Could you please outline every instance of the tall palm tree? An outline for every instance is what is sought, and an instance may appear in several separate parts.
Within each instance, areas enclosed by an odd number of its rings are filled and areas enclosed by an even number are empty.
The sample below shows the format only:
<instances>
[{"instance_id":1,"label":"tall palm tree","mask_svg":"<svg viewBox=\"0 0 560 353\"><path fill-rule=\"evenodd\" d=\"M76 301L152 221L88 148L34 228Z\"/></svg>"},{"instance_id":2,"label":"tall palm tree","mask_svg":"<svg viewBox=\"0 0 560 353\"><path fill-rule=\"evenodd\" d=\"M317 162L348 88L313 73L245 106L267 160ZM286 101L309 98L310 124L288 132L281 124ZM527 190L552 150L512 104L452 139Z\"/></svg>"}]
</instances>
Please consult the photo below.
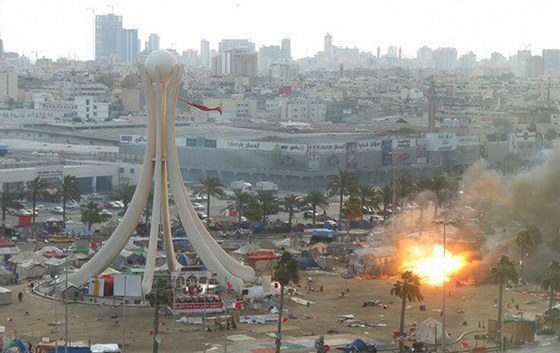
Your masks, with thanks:
<instances>
[{"instance_id":1,"label":"tall palm tree","mask_svg":"<svg viewBox=\"0 0 560 353\"><path fill-rule=\"evenodd\" d=\"M285 209L288 213L289 218L288 219L288 223L291 230L292 227L292 221L294 214L294 209L298 207L302 204L302 200L300 196L296 194L288 194L282 199L282 203Z\"/></svg>"},{"instance_id":2,"label":"tall palm tree","mask_svg":"<svg viewBox=\"0 0 560 353\"><path fill-rule=\"evenodd\" d=\"M232 200L228 201L228 205L226 207L227 210L235 210L238 220L238 225L241 221L241 217L246 213L247 209L251 196L249 193L240 191L235 191L233 195Z\"/></svg>"},{"instance_id":3,"label":"tall palm tree","mask_svg":"<svg viewBox=\"0 0 560 353\"><path fill-rule=\"evenodd\" d=\"M343 199L344 197L356 192L359 185L357 181L356 174L345 170L339 170L339 174L331 181L327 188L328 195L331 197L337 195L339 196L339 211L338 224L340 227L340 221L342 217Z\"/></svg>"},{"instance_id":4,"label":"tall palm tree","mask_svg":"<svg viewBox=\"0 0 560 353\"><path fill-rule=\"evenodd\" d=\"M491 271L499 285L498 308L498 328L500 347L501 352L503 348L503 296L504 286L508 280L515 282L518 280L518 274L515 267L514 263L510 260L508 256L503 255L498 262L495 267L492 268Z\"/></svg>"},{"instance_id":5,"label":"tall palm tree","mask_svg":"<svg viewBox=\"0 0 560 353\"><path fill-rule=\"evenodd\" d=\"M265 221L267 215L271 209L278 206L278 200L274 191L258 191L255 197L261 207L262 215L262 220Z\"/></svg>"},{"instance_id":6,"label":"tall palm tree","mask_svg":"<svg viewBox=\"0 0 560 353\"><path fill-rule=\"evenodd\" d=\"M67 175L62 178L57 180L56 185L58 199L62 202L63 216L63 228L65 228L66 222L66 215L67 203L70 201L79 202L81 199L81 193L79 189L76 177L72 175Z\"/></svg>"},{"instance_id":7,"label":"tall palm tree","mask_svg":"<svg viewBox=\"0 0 560 353\"><path fill-rule=\"evenodd\" d=\"M549 291L549 305L548 310L552 309L554 298L554 292L560 291L560 262L557 260L552 260L548 265L545 271L541 285L542 288L546 290L547 288Z\"/></svg>"},{"instance_id":8,"label":"tall palm tree","mask_svg":"<svg viewBox=\"0 0 560 353\"><path fill-rule=\"evenodd\" d=\"M210 224L210 201L211 197L217 197L219 198L225 196L224 186L221 181L219 177L214 176L210 176L205 178L201 178L200 181L201 185L194 189L194 196L198 195L200 196L205 195L207 198L207 226L211 225Z\"/></svg>"},{"instance_id":9,"label":"tall palm tree","mask_svg":"<svg viewBox=\"0 0 560 353\"><path fill-rule=\"evenodd\" d=\"M381 202L381 198L375 188L371 186L367 185L359 185L354 195L359 198L360 202L361 208L369 211L374 210L379 211Z\"/></svg>"},{"instance_id":10,"label":"tall palm tree","mask_svg":"<svg viewBox=\"0 0 560 353\"><path fill-rule=\"evenodd\" d=\"M436 199L434 211L434 217L436 217L438 212L438 208L443 205L444 202L449 198L451 185L447 177L443 175L439 175L431 179L429 188L435 195Z\"/></svg>"},{"instance_id":11,"label":"tall palm tree","mask_svg":"<svg viewBox=\"0 0 560 353\"><path fill-rule=\"evenodd\" d=\"M424 300L420 290L421 285L419 276L410 271L406 271L401 275L401 279L394 283L393 287L389 293L398 297L402 300L401 308L399 332L404 335L404 325L405 317L406 301L412 302Z\"/></svg>"},{"instance_id":12,"label":"tall palm tree","mask_svg":"<svg viewBox=\"0 0 560 353\"><path fill-rule=\"evenodd\" d=\"M132 199L136 189L136 185L132 185L127 183L119 185L113 192L113 196L116 200L120 200L124 205L124 212L126 212L128 205Z\"/></svg>"},{"instance_id":13,"label":"tall palm tree","mask_svg":"<svg viewBox=\"0 0 560 353\"><path fill-rule=\"evenodd\" d=\"M384 219L386 219L388 214L388 206L392 203L393 199L392 194L393 194L393 190L392 185L388 184L378 189L378 194L380 198L382 206L383 206L383 215ZM393 204L393 211L395 210L395 206Z\"/></svg>"},{"instance_id":14,"label":"tall palm tree","mask_svg":"<svg viewBox=\"0 0 560 353\"><path fill-rule=\"evenodd\" d=\"M153 335L153 353L157 353L159 344L157 340L157 337L159 333L159 310L161 306L165 306L173 304L173 294L170 283L165 278L159 278L153 283L152 290L145 296L151 306L155 308L154 312Z\"/></svg>"},{"instance_id":15,"label":"tall palm tree","mask_svg":"<svg viewBox=\"0 0 560 353\"><path fill-rule=\"evenodd\" d=\"M526 252L530 250L534 245L534 240L532 235L529 229L525 228L519 231L516 235L515 240L515 245L519 248L520 252L520 263L519 261L520 269L520 277L523 281L524 275L524 259Z\"/></svg>"},{"instance_id":16,"label":"tall palm tree","mask_svg":"<svg viewBox=\"0 0 560 353\"><path fill-rule=\"evenodd\" d=\"M101 209L96 202L90 201L85 207L81 209L81 221L87 225L87 231L88 245L91 241L91 229L93 224L101 223L105 220L105 216L101 213Z\"/></svg>"},{"instance_id":17,"label":"tall palm tree","mask_svg":"<svg viewBox=\"0 0 560 353\"><path fill-rule=\"evenodd\" d=\"M397 202L402 202L408 199L415 191L415 187L414 180L408 175L402 175L397 178L396 182L397 192Z\"/></svg>"},{"instance_id":18,"label":"tall palm tree","mask_svg":"<svg viewBox=\"0 0 560 353\"><path fill-rule=\"evenodd\" d=\"M329 206L328 198L323 192L319 191L311 191L304 197L304 202L311 205L313 214L312 215L312 220L313 226L315 226L316 220L316 214L317 208L321 208L324 212Z\"/></svg>"},{"instance_id":19,"label":"tall palm tree","mask_svg":"<svg viewBox=\"0 0 560 353\"><path fill-rule=\"evenodd\" d=\"M50 185L46 179L45 179L38 176L32 180L27 182L26 185L24 195L32 200L32 234L35 235L36 221L36 211L35 213L37 198L44 197L49 195L49 191Z\"/></svg>"},{"instance_id":20,"label":"tall palm tree","mask_svg":"<svg viewBox=\"0 0 560 353\"><path fill-rule=\"evenodd\" d=\"M6 237L6 214L9 210L14 209L22 209L23 205L20 203L16 194L8 191L3 191L0 195L0 207L2 211L2 220L3 236Z\"/></svg>"},{"instance_id":21,"label":"tall palm tree","mask_svg":"<svg viewBox=\"0 0 560 353\"><path fill-rule=\"evenodd\" d=\"M299 264L298 262L289 251L284 251L280 259L274 268L273 275L274 280L278 282L280 286L280 301L278 315L278 324L275 353L279 353L280 352L282 332L282 323L284 300L284 289L290 282L297 283L299 282Z\"/></svg>"}]
</instances>

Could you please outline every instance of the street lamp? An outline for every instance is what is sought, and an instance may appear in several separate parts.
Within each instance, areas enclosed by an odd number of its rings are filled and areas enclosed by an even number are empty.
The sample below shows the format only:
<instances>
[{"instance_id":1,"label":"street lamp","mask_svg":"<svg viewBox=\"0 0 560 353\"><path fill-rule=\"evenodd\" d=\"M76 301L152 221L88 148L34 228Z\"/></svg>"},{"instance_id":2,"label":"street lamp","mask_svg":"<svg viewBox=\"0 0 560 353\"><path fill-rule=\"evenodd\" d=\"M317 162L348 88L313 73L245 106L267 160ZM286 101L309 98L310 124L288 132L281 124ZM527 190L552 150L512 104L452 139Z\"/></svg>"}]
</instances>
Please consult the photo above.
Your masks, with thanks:
<instances>
[{"instance_id":1,"label":"street lamp","mask_svg":"<svg viewBox=\"0 0 560 353\"><path fill-rule=\"evenodd\" d=\"M65 348L63 352L68 353L68 265L70 254L66 248L65 250L66 255L65 262L65 293L64 297L65 307Z\"/></svg>"}]
</instances>

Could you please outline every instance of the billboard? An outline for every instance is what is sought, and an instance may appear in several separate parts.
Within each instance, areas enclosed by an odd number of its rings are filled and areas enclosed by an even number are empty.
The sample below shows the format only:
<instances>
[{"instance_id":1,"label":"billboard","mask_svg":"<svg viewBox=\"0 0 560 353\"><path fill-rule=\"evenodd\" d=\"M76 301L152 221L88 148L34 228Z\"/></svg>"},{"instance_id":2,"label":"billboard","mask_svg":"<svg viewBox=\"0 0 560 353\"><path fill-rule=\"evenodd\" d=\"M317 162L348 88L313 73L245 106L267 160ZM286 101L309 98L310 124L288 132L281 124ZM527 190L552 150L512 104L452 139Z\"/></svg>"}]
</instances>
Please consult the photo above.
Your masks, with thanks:
<instances>
[{"instance_id":1,"label":"billboard","mask_svg":"<svg viewBox=\"0 0 560 353\"><path fill-rule=\"evenodd\" d=\"M354 142L348 142L346 145L346 168L351 169L356 169L357 167L357 144Z\"/></svg>"},{"instance_id":2,"label":"billboard","mask_svg":"<svg viewBox=\"0 0 560 353\"><path fill-rule=\"evenodd\" d=\"M308 171L318 171L320 166L320 150L319 145L314 144L316 145L308 145L307 148L307 157Z\"/></svg>"},{"instance_id":3,"label":"billboard","mask_svg":"<svg viewBox=\"0 0 560 353\"><path fill-rule=\"evenodd\" d=\"M122 144L133 145L137 145L146 144L147 140L146 136L142 135L120 135L119 143Z\"/></svg>"},{"instance_id":4,"label":"billboard","mask_svg":"<svg viewBox=\"0 0 560 353\"><path fill-rule=\"evenodd\" d=\"M116 274L113 275L114 281L114 285L113 292L115 296L140 297L142 296L142 287L141 289L142 275L120 275Z\"/></svg>"},{"instance_id":5,"label":"billboard","mask_svg":"<svg viewBox=\"0 0 560 353\"><path fill-rule=\"evenodd\" d=\"M452 133L426 133L426 147L427 151L445 151L456 150L457 146L457 138L456 134Z\"/></svg>"},{"instance_id":6,"label":"billboard","mask_svg":"<svg viewBox=\"0 0 560 353\"><path fill-rule=\"evenodd\" d=\"M380 140L362 140L357 142L357 151L360 152L377 151L381 151L381 147L382 141Z\"/></svg>"},{"instance_id":7,"label":"billboard","mask_svg":"<svg viewBox=\"0 0 560 353\"><path fill-rule=\"evenodd\" d=\"M249 151L254 151L275 152L285 154L306 154L307 150L307 145L303 144L280 143L274 142L250 141L244 141L220 140L216 140L216 147L222 149L229 149Z\"/></svg>"}]
</instances>

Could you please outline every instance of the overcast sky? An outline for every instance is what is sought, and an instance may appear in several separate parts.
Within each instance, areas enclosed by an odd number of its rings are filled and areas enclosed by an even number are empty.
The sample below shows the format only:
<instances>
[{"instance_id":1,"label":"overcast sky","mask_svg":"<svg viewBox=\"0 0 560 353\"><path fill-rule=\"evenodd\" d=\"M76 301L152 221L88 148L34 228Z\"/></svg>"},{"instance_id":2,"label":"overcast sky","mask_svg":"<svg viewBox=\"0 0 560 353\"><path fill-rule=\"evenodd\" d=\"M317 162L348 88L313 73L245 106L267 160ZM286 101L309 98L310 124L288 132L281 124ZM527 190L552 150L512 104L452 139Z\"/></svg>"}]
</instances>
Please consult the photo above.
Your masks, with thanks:
<instances>
[{"instance_id":1,"label":"overcast sky","mask_svg":"<svg viewBox=\"0 0 560 353\"><path fill-rule=\"evenodd\" d=\"M279 45L282 38L291 38L293 56L297 58L313 55L323 47L323 35L328 32L333 35L333 45L375 52L379 45L383 55L390 44L402 47L404 57L415 57L417 48L423 45L432 47L455 46L461 55L468 51L476 52L479 58L488 57L491 52L498 51L507 56L522 48L530 48L536 56L544 48L560 48L560 33L559 29L560 1L556 0L319 0L156 0L150 2L141 0L116 0L112 2L84 0L0 0L0 37L4 40L4 50L23 53L34 58L36 52L39 57L92 59L94 52L94 14L116 13L123 16L123 27L137 28L143 47L149 33L159 33L162 48L173 48L180 52L190 48L198 50L201 38L208 39L213 50L220 39L249 38L259 47L263 45Z\"/></svg>"}]
</instances>

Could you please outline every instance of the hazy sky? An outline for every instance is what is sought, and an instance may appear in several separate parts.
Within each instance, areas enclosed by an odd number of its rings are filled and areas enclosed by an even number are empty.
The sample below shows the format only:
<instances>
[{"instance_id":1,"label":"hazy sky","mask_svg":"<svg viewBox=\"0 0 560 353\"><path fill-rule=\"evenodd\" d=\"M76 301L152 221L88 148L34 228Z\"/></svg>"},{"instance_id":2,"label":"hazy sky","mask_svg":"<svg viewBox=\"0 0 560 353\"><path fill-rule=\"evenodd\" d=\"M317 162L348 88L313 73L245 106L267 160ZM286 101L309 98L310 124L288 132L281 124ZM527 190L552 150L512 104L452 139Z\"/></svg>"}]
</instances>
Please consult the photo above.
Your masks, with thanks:
<instances>
[{"instance_id":1,"label":"hazy sky","mask_svg":"<svg viewBox=\"0 0 560 353\"><path fill-rule=\"evenodd\" d=\"M560 0L322 0L198 0L155 0L150 2L141 0L116 0L112 2L87 0L0 0L0 33L6 51L15 51L34 57L36 51L39 57L76 57L80 59L92 59L94 54L93 14L115 13L123 16L123 27L138 28L143 47L149 33L160 34L162 48L173 48L180 52L189 48L199 50L200 39L207 38L213 50L221 38L248 38L257 44L257 50L262 45L279 45L283 37L291 38L293 56L297 58L314 54L322 49L324 33L331 32L335 46L357 47L361 50L374 52L378 45L385 54L389 45L401 46L405 57L415 57L417 48L425 44L433 48L444 46L456 46L460 55L468 51L475 51L479 57L488 57L494 50L510 56L518 49L528 47L537 55L544 48L560 48L560 33L559 29Z\"/></svg>"}]
</instances>

